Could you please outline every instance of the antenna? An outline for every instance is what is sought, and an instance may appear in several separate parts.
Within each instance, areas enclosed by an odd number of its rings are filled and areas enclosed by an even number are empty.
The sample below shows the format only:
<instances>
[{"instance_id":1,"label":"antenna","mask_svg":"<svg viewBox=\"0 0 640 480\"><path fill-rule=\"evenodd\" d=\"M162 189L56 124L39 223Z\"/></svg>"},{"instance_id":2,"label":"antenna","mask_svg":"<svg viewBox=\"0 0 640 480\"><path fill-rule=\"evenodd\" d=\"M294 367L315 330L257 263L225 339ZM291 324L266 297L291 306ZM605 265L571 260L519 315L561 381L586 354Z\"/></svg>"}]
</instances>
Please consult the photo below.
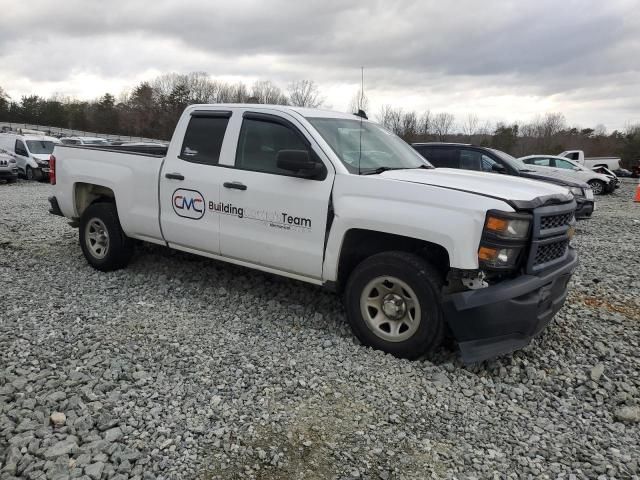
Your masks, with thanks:
<instances>
[{"instance_id":1,"label":"antenna","mask_svg":"<svg viewBox=\"0 0 640 480\"><path fill-rule=\"evenodd\" d=\"M361 85L360 100L358 108L358 114L360 118L359 141L359 146L358 169L358 175L361 176L361 170L360 166L362 150L362 137L363 119L364 113L363 109L364 89L364 68L365 67L361 66Z\"/></svg>"}]
</instances>

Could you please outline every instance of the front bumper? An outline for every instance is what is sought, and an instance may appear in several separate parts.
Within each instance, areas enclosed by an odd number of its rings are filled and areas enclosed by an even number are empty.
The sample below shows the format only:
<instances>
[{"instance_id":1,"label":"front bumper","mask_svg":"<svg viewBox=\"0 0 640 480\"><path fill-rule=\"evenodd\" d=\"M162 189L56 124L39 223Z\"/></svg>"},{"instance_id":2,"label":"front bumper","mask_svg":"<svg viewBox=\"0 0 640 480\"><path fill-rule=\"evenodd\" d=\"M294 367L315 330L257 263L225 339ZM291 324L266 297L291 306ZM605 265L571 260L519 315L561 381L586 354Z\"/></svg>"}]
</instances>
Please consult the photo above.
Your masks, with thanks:
<instances>
[{"instance_id":1,"label":"front bumper","mask_svg":"<svg viewBox=\"0 0 640 480\"><path fill-rule=\"evenodd\" d=\"M450 328L460 347L462 358L465 363L474 363L512 352L529 344L532 338L539 334L563 305L567 295L567 285L577 265L577 253L570 247L566 262L556 269L536 275L525 275L481 289L450 294L445 296L443 304L444 314Z\"/></svg>"},{"instance_id":2,"label":"front bumper","mask_svg":"<svg viewBox=\"0 0 640 480\"><path fill-rule=\"evenodd\" d=\"M18 168L8 169L2 168L4 169L0 169L0 178L6 179L9 178L17 178L18 176Z\"/></svg>"},{"instance_id":3,"label":"front bumper","mask_svg":"<svg viewBox=\"0 0 640 480\"><path fill-rule=\"evenodd\" d=\"M584 200L577 203L577 207L575 213L576 219L581 219L590 218L595 210L595 202L591 200Z\"/></svg>"}]
</instances>

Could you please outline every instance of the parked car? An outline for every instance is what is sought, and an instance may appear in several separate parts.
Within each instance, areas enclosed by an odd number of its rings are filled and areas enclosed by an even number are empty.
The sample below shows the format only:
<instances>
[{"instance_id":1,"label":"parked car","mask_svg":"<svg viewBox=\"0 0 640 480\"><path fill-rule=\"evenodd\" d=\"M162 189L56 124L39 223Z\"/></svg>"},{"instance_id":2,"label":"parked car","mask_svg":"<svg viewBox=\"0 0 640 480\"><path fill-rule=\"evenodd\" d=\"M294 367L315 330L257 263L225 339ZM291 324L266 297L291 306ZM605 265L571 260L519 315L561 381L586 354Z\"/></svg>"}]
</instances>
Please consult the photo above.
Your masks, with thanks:
<instances>
[{"instance_id":1,"label":"parked car","mask_svg":"<svg viewBox=\"0 0 640 480\"><path fill-rule=\"evenodd\" d=\"M617 184L617 178L611 171L609 176L585 167L574 161L563 157L547 155L531 155L519 158L523 162L532 166L539 171L557 171L587 183L592 188L594 195L597 195L614 192ZM607 167L597 167L601 169Z\"/></svg>"},{"instance_id":2,"label":"parked car","mask_svg":"<svg viewBox=\"0 0 640 480\"><path fill-rule=\"evenodd\" d=\"M575 161L588 168L603 166L613 170L620 168L620 158L616 157L585 157L583 150L570 150L560 153L558 156L567 158Z\"/></svg>"},{"instance_id":3,"label":"parked car","mask_svg":"<svg viewBox=\"0 0 640 480\"><path fill-rule=\"evenodd\" d=\"M49 158L54 149L54 145L60 141L57 138L40 135L23 135L12 133L0 134L0 148L9 153L16 160L19 173L23 174L28 180L44 180L48 178L49 172Z\"/></svg>"},{"instance_id":4,"label":"parked car","mask_svg":"<svg viewBox=\"0 0 640 480\"><path fill-rule=\"evenodd\" d=\"M497 173L537 180L562 186L568 188L574 196L577 202L576 218L587 218L591 216L595 208L595 204L592 189L584 182L556 173L537 171L507 153L495 149L467 144L433 142L431 143L415 143L411 145L432 164L437 167L452 168Z\"/></svg>"},{"instance_id":5,"label":"parked car","mask_svg":"<svg viewBox=\"0 0 640 480\"><path fill-rule=\"evenodd\" d=\"M61 137L60 139L61 143L69 145L111 145L106 139L98 137Z\"/></svg>"},{"instance_id":6,"label":"parked car","mask_svg":"<svg viewBox=\"0 0 640 480\"><path fill-rule=\"evenodd\" d=\"M616 174L617 177L622 178L627 178L632 177L633 173L629 170L624 168L620 168L612 171Z\"/></svg>"},{"instance_id":7,"label":"parked car","mask_svg":"<svg viewBox=\"0 0 640 480\"><path fill-rule=\"evenodd\" d=\"M594 167L592 170L597 173L600 174L607 176L611 181L611 182L614 186L614 190L615 189L620 187L620 181L617 175L611 170L606 167L602 166L598 166L600 167Z\"/></svg>"},{"instance_id":8,"label":"parked car","mask_svg":"<svg viewBox=\"0 0 640 480\"><path fill-rule=\"evenodd\" d=\"M4 179L9 183L13 183L17 181L18 177L18 169L16 161L10 154L4 152L0 152L0 179Z\"/></svg>"},{"instance_id":9,"label":"parked car","mask_svg":"<svg viewBox=\"0 0 640 480\"><path fill-rule=\"evenodd\" d=\"M58 144L52 157L54 194L50 199L52 213L70 218L79 227L80 245L88 263L98 270L107 271L126 267L132 254L134 238L315 284L343 293L348 321L362 343L400 357L417 358L438 348L448 327L459 344L465 362L474 362L521 348L540 332L563 304L578 257L570 244L574 226L575 199L565 187L519 178L434 168L403 141L369 120L346 114L279 105L190 105L181 116L165 156Z\"/></svg>"}]
</instances>

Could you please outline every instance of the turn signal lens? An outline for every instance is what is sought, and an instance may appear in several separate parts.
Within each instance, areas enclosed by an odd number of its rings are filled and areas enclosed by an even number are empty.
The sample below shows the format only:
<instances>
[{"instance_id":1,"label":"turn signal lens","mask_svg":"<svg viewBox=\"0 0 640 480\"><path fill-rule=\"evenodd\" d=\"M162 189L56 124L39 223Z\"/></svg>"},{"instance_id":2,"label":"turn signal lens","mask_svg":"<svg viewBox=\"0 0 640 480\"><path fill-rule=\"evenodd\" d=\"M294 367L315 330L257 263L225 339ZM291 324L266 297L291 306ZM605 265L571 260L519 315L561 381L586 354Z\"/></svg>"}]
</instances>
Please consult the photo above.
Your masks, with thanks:
<instances>
[{"instance_id":1,"label":"turn signal lens","mask_svg":"<svg viewBox=\"0 0 640 480\"><path fill-rule=\"evenodd\" d=\"M493 233L501 237L511 239L524 239L528 236L530 220L526 219L512 219L488 215L485 224L485 230Z\"/></svg>"},{"instance_id":2,"label":"turn signal lens","mask_svg":"<svg viewBox=\"0 0 640 480\"><path fill-rule=\"evenodd\" d=\"M497 255L498 249L486 247L480 247L479 251L478 252L478 256L479 260L486 261L490 261L494 260Z\"/></svg>"},{"instance_id":3,"label":"turn signal lens","mask_svg":"<svg viewBox=\"0 0 640 480\"><path fill-rule=\"evenodd\" d=\"M508 224L507 220L495 217L488 217L486 225L486 228L493 231L500 232L506 231Z\"/></svg>"}]
</instances>

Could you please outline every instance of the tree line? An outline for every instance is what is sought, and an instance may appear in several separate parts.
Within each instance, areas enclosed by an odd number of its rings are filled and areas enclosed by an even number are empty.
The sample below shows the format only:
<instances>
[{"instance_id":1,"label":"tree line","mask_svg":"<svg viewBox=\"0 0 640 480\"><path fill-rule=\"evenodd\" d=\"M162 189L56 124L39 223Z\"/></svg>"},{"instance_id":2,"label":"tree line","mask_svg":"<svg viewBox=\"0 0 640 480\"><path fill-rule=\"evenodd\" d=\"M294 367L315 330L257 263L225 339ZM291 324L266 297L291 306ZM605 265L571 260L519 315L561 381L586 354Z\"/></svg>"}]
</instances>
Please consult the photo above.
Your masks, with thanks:
<instances>
[{"instance_id":1,"label":"tree line","mask_svg":"<svg viewBox=\"0 0 640 480\"><path fill-rule=\"evenodd\" d=\"M196 103L247 103L280 104L308 107L320 107L325 101L317 84L311 80L302 80L290 83L284 90L269 80L261 80L249 85L242 82L232 83L215 80L202 71L186 74L169 73L141 83L116 98L111 92L91 101L59 96L46 98L36 95L23 96L20 100L12 99L0 88L0 121L35 124L95 132L169 140L178 119L186 106ZM518 156L534 153L555 154L567 149L582 149L590 156L619 155L628 166L640 163L640 124L628 125L625 129L608 132L603 125L587 128L569 126L562 113L547 113L529 122L508 124L483 121L473 112L459 119L449 112L418 112L387 105L382 106L377 113L368 112L369 99L359 90L354 94L349 106L350 112L365 110L369 116L409 142L426 141L445 141L471 143L496 148Z\"/></svg>"}]
</instances>

